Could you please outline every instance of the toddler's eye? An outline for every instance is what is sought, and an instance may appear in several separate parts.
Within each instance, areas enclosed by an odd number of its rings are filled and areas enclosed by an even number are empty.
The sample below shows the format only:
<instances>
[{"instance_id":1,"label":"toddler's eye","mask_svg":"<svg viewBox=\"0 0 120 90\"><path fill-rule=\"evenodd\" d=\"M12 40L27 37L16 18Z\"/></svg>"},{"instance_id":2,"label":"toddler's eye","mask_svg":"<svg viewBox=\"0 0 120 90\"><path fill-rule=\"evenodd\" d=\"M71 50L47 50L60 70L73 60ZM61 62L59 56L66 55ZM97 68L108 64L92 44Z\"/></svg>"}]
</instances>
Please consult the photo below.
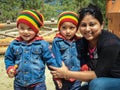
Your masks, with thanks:
<instances>
[{"instance_id":1,"label":"toddler's eye","mask_svg":"<svg viewBox=\"0 0 120 90\"><path fill-rule=\"evenodd\" d=\"M74 29L76 27L71 26L73 27L70 27L70 29Z\"/></svg>"},{"instance_id":2,"label":"toddler's eye","mask_svg":"<svg viewBox=\"0 0 120 90\"><path fill-rule=\"evenodd\" d=\"M21 27L18 29L25 30L23 29L25 28Z\"/></svg>"},{"instance_id":3,"label":"toddler's eye","mask_svg":"<svg viewBox=\"0 0 120 90\"><path fill-rule=\"evenodd\" d=\"M32 28L28 28L28 31L32 31Z\"/></svg>"},{"instance_id":4,"label":"toddler's eye","mask_svg":"<svg viewBox=\"0 0 120 90\"><path fill-rule=\"evenodd\" d=\"M61 27L64 29L66 29L66 27L64 26Z\"/></svg>"}]
</instances>

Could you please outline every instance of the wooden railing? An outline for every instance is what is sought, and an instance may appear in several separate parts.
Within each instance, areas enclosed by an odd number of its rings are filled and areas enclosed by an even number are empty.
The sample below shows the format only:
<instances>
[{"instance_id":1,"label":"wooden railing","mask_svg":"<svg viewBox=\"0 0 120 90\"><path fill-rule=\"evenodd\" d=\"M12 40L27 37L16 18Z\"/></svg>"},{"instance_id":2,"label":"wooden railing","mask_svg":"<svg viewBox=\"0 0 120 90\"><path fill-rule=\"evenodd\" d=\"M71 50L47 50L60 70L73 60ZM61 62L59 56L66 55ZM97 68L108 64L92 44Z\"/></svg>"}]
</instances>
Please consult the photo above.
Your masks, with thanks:
<instances>
[{"instance_id":1,"label":"wooden railing","mask_svg":"<svg viewBox=\"0 0 120 90\"><path fill-rule=\"evenodd\" d=\"M14 37L18 36L17 28L16 27L16 23L8 23L10 24L5 23L1 23L0 26L0 35L2 36L16 38ZM41 28L43 29L42 32L46 31L44 32L47 32L45 34L39 33L42 37L43 36L50 34L48 33L53 33L58 29L56 28L51 28L50 26L54 26L55 24L55 27L56 27L57 23L57 21L56 20L52 21L54 20L50 21L45 21L44 23L44 27ZM5 30L4 31L4 29L5 29ZM1 38L1 37L0 36L0 38Z\"/></svg>"},{"instance_id":2,"label":"wooden railing","mask_svg":"<svg viewBox=\"0 0 120 90\"><path fill-rule=\"evenodd\" d=\"M0 26L0 54L4 54L8 45L9 45L11 41L19 35L16 27L16 23L8 23L10 24L5 23L1 23ZM42 30L41 29L39 35L43 37L44 39L50 43L51 43L53 39L55 34L58 30L57 29L57 21L56 20L52 21L54 20L50 21L45 21L44 23L44 27L41 28ZM11 39L8 39L9 38Z\"/></svg>"}]
</instances>

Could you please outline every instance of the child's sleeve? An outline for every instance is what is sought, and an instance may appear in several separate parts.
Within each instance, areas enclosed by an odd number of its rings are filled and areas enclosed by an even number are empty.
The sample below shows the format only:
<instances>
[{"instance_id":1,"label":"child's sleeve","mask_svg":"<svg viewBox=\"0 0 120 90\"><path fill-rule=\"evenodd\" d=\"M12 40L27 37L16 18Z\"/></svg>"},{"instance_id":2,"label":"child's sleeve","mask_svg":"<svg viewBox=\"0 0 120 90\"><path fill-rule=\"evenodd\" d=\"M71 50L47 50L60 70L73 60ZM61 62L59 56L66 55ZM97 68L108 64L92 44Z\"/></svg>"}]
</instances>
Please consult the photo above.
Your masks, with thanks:
<instances>
[{"instance_id":1,"label":"child's sleeve","mask_svg":"<svg viewBox=\"0 0 120 90\"><path fill-rule=\"evenodd\" d=\"M12 51L11 46L12 48L11 44L10 44L7 49L5 53L4 61L6 69L6 71L9 67L14 66L14 62L15 58Z\"/></svg>"},{"instance_id":2,"label":"child's sleeve","mask_svg":"<svg viewBox=\"0 0 120 90\"><path fill-rule=\"evenodd\" d=\"M56 67L60 67L60 66L56 60L54 55L52 51L48 42L45 42L43 46L43 51L42 55L43 53L43 58L45 61L47 65L55 66Z\"/></svg>"},{"instance_id":3,"label":"child's sleeve","mask_svg":"<svg viewBox=\"0 0 120 90\"><path fill-rule=\"evenodd\" d=\"M55 59L57 63L59 66L60 68L62 65L62 56L60 52L59 46L55 40L54 40L52 44L52 51L55 57Z\"/></svg>"}]
</instances>

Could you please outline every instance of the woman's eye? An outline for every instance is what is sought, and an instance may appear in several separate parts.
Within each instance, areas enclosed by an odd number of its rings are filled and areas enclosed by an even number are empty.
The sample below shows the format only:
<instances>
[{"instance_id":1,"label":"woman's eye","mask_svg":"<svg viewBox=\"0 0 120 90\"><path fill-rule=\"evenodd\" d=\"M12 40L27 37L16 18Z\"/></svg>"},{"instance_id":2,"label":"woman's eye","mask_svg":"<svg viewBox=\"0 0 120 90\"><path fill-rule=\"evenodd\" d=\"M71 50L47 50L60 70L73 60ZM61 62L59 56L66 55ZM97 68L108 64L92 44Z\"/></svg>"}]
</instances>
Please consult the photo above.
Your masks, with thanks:
<instances>
[{"instance_id":1,"label":"woman's eye","mask_svg":"<svg viewBox=\"0 0 120 90\"><path fill-rule=\"evenodd\" d=\"M94 23L90 23L89 26L94 26L96 24Z\"/></svg>"},{"instance_id":2,"label":"woman's eye","mask_svg":"<svg viewBox=\"0 0 120 90\"><path fill-rule=\"evenodd\" d=\"M85 27L88 26L84 23L79 26Z\"/></svg>"}]
</instances>

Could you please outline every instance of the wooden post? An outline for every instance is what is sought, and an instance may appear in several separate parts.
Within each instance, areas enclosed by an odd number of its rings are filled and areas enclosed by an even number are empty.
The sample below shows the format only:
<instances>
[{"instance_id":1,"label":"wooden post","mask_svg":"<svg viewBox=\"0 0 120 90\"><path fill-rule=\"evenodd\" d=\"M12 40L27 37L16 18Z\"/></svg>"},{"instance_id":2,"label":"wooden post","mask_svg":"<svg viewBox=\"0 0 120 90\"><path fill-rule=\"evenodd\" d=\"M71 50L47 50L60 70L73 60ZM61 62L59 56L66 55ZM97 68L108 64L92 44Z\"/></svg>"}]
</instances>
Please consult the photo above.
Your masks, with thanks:
<instances>
[{"instance_id":1,"label":"wooden post","mask_svg":"<svg viewBox=\"0 0 120 90\"><path fill-rule=\"evenodd\" d=\"M4 28L5 26L6 25L1 23L0 26L0 28Z\"/></svg>"},{"instance_id":2,"label":"wooden post","mask_svg":"<svg viewBox=\"0 0 120 90\"><path fill-rule=\"evenodd\" d=\"M111 9L113 2L112 4L112 0L106 0L106 18L108 15L108 13Z\"/></svg>"},{"instance_id":3,"label":"wooden post","mask_svg":"<svg viewBox=\"0 0 120 90\"><path fill-rule=\"evenodd\" d=\"M120 37L120 0L115 0L113 3L113 0L107 0L108 5L107 3L108 6L107 7L108 12L107 10L108 25L108 30L115 34L119 37ZM111 3L112 3L112 4L111 5Z\"/></svg>"}]
</instances>

